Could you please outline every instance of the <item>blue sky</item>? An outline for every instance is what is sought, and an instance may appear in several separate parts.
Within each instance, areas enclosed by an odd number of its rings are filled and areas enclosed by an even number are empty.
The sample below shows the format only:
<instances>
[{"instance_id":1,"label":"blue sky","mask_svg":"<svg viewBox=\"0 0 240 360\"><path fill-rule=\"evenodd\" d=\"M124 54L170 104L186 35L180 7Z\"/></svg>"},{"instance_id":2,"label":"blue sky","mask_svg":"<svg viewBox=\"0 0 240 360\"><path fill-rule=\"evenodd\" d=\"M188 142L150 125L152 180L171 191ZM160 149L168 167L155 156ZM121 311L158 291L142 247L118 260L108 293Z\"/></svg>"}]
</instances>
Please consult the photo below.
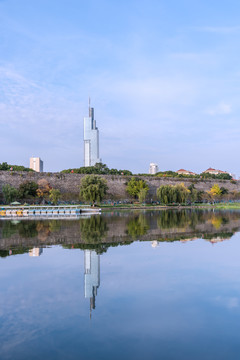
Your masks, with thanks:
<instances>
[{"instance_id":1,"label":"blue sky","mask_svg":"<svg viewBox=\"0 0 240 360\"><path fill-rule=\"evenodd\" d=\"M30 155L39 156L43 159L45 172L83 166L83 118L88 113L88 97L90 96L100 134L100 157L109 167L130 169L134 172L148 172L149 162L157 162L161 170L185 168L199 173L210 166L216 168L229 171L239 176L238 155L240 132L240 65L239 61L240 51L240 3L236 0L147 0L87 0L0 0L0 161L28 166Z\"/></svg>"}]
</instances>

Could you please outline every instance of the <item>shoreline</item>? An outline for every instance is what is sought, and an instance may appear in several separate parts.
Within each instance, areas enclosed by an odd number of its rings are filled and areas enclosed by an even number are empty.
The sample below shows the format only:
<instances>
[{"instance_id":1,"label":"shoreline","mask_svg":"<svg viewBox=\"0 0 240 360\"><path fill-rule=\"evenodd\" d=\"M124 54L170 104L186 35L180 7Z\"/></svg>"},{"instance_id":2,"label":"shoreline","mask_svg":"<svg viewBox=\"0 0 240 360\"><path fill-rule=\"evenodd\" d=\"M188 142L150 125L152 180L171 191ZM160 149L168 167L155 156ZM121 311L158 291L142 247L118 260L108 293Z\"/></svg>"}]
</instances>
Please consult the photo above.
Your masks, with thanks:
<instances>
[{"instance_id":1,"label":"shoreline","mask_svg":"<svg viewBox=\"0 0 240 360\"><path fill-rule=\"evenodd\" d=\"M110 210L167 210L171 209L175 210L177 209L181 210L186 209L233 209L237 210L238 208L240 211L240 203L220 203L218 204L212 204L192 205L164 205L148 206L144 205L134 206L127 206L115 205L117 206L112 205L100 206L102 212Z\"/></svg>"}]
</instances>

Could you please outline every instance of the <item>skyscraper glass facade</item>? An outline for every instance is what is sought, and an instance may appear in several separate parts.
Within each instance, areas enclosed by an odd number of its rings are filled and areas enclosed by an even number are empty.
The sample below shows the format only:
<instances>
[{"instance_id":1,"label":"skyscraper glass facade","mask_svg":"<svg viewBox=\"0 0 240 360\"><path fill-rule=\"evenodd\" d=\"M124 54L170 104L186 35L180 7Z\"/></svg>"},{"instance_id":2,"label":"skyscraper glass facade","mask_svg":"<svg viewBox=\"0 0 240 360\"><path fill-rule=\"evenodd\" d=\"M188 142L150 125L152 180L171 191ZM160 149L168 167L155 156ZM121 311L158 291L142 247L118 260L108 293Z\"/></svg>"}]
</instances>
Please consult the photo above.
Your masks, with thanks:
<instances>
[{"instance_id":1,"label":"skyscraper glass facade","mask_svg":"<svg viewBox=\"0 0 240 360\"><path fill-rule=\"evenodd\" d=\"M96 121L94 118L94 109L89 106L89 115L88 117L84 117L84 166L93 166L97 163L100 162L99 153L99 131L97 127L96 126Z\"/></svg>"}]
</instances>

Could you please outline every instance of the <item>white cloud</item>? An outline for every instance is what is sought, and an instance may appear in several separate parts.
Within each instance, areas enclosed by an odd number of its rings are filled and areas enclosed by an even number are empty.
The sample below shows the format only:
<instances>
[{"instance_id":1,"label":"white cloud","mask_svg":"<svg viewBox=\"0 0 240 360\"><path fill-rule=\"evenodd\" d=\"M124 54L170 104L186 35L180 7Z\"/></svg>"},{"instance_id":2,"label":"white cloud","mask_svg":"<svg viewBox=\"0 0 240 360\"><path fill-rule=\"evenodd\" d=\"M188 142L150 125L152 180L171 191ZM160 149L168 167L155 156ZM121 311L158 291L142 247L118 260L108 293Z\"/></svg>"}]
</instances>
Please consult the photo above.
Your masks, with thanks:
<instances>
[{"instance_id":1,"label":"white cloud","mask_svg":"<svg viewBox=\"0 0 240 360\"><path fill-rule=\"evenodd\" d=\"M199 31L212 33L223 34L230 34L235 33L240 31L240 26L207 26L205 27L201 27L196 29Z\"/></svg>"},{"instance_id":2,"label":"white cloud","mask_svg":"<svg viewBox=\"0 0 240 360\"><path fill-rule=\"evenodd\" d=\"M213 107L208 108L206 111L206 113L212 116L221 115L227 115L231 113L232 113L232 107L231 105L224 102L222 102L217 105Z\"/></svg>"},{"instance_id":3,"label":"white cloud","mask_svg":"<svg viewBox=\"0 0 240 360\"><path fill-rule=\"evenodd\" d=\"M219 296L214 299L214 302L220 305L229 309L239 308L239 298L235 297L227 297Z\"/></svg>"}]
</instances>

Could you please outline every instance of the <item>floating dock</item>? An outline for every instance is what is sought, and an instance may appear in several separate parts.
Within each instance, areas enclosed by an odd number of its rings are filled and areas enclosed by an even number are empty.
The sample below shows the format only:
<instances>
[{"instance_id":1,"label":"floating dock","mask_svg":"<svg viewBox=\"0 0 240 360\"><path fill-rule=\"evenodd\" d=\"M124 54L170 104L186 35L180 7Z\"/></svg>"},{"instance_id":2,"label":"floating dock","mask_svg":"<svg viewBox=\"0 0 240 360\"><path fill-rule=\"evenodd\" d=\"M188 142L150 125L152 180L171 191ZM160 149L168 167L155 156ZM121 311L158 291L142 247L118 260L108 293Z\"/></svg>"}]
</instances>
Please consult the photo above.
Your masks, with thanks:
<instances>
[{"instance_id":1,"label":"floating dock","mask_svg":"<svg viewBox=\"0 0 240 360\"><path fill-rule=\"evenodd\" d=\"M96 208L86 205L83 206L79 205L73 205L51 206L26 206L0 206L0 218L29 218L27 217L36 218L55 218L76 217L80 215L84 215L97 214L101 212L101 208Z\"/></svg>"}]
</instances>

